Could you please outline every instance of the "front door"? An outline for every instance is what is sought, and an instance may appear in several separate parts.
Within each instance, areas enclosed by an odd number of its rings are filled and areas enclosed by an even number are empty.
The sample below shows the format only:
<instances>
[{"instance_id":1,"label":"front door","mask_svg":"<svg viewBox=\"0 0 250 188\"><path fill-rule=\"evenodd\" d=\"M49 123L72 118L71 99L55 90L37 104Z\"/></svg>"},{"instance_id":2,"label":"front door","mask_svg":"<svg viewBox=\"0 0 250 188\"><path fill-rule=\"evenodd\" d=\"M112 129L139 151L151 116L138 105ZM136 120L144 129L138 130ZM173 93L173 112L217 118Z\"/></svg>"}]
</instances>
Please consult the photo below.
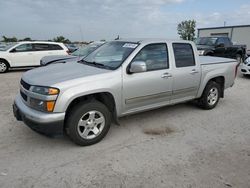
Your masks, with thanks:
<instances>
[{"instance_id":1,"label":"front door","mask_svg":"<svg viewBox=\"0 0 250 188\"><path fill-rule=\"evenodd\" d=\"M147 68L146 72L127 74L123 75L123 105L125 114L146 109L157 107L169 103L172 93L172 83L173 79L170 70L169 63L169 59L167 45L164 43L153 44L147 45L139 51L131 63L136 61L140 61L145 62Z\"/></svg>"},{"instance_id":2,"label":"front door","mask_svg":"<svg viewBox=\"0 0 250 188\"><path fill-rule=\"evenodd\" d=\"M32 45L28 43L26 44L21 44L13 49L9 52L10 54L11 61L12 67L19 67L32 66L34 62L33 52Z\"/></svg>"}]
</instances>

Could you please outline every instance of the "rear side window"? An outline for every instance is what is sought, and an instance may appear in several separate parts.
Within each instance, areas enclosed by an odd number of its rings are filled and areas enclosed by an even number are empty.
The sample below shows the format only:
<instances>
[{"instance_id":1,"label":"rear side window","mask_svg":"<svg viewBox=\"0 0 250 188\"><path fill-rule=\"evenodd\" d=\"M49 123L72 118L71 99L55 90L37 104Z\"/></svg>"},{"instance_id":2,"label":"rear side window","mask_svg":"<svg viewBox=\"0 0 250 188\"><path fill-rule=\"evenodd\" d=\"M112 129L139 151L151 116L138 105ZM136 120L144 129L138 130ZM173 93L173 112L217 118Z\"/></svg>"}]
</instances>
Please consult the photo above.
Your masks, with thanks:
<instances>
[{"instance_id":1,"label":"rear side window","mask_svg":"<svg viewBox=\"0 0 250 188\"><path fill-rule=\"evenodd\" d=\"M177 68L184 67L195 66L195 60L192 46L190 44L184 43L173 43L173 47L175 59L176 66Z\"/></svg>"},{"instance_id":2,"label":"rear side window","mask_svg":"<svg viewBox=\"0 0 250 188\"><path fill-rule=\"evenodd\" d=\"M49 44L49 49L52 50L63 50L63 49L60 45L54 44Z\"/></svg>"},{"instance_id":3,"label":"rear side window","mask_svg":"<svg viewBox=\"0 0 250 188\"><path fill-rule=\"evenodd\" d=\"M168 53L166 44L152 44L145 46L136 56L133 60L133 62L136 61L141 61L145 62L147 67L147 71L151 71L165 69L169 68L168 59Z\"/></svg>"},{"instance_id":4,"label":"rear side window","mask_svg":"<svg viewBox=\"0 0 250 188\"><path fill-rule=\"evenodd\" d=\"M50 49L49 48L49 44L43 44L39 43L41 44L37 43L32 45L34 46L33 47L35 51L49 51Z\"/></svg>"}]
</instances>

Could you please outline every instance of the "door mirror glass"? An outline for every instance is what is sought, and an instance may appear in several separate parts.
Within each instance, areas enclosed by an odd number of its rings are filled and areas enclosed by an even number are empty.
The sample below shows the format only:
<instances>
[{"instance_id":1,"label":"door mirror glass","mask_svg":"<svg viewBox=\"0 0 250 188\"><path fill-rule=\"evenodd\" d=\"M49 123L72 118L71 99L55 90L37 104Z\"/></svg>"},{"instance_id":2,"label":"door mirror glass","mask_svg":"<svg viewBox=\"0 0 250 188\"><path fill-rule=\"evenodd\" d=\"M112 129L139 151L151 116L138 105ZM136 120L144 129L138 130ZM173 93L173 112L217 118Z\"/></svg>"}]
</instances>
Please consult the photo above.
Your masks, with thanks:
<instances>
[{"instance_id":1,"label":"door mirror glass","mask_svg":"<svg viewBox=\"0 0 250 188\"><path fill-rule=\"evenodd\" d=\"M146 63L142 61L136 61L132 62L132 63L130 67L130 71L129 69L130 73L135 73L146 72L147 70Z\"/></svg>"}]
</instances>

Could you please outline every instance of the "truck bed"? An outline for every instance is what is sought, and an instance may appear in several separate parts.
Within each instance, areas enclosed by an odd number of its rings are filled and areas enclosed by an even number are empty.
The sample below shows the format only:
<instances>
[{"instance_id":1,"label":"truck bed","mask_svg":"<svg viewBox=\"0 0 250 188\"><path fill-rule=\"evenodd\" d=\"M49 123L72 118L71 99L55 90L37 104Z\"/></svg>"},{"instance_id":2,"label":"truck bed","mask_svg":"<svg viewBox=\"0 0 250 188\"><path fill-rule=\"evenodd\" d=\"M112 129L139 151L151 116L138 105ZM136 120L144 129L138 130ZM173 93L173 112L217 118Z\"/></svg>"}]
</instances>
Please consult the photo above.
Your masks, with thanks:
<instances>
[{"instance_id":1,"label":"truck bed","mask_svg":"<svg viewBox=\"0 0 250 188\"><path fill-rule=\"evenodd\" d=\"M236 62L236 60L235 59L225 58L218 57L206 56L200 56L200 64L203 65L216 64L225 63L229 63Z\"/></svg>"}]
</instances>

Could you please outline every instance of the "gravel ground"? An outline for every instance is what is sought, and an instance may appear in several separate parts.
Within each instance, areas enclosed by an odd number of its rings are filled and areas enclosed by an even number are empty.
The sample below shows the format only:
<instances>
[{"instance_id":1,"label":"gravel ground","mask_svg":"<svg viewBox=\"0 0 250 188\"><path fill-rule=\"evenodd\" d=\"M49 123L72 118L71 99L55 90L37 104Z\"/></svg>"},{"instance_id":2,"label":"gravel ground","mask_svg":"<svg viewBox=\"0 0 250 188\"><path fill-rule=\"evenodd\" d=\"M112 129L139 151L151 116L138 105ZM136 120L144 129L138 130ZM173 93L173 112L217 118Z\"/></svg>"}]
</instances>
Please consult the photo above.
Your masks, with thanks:
<instances>
[{"instance_id":1,"label":"gravel ground","mask_svg":"<svg viewBox=\"0 0 250 188\"><path fill-rule=\"evenodd\" d=\"M202 187L221 188L225 187L250 188L250 78L238 77L234 86L226 91L225 98L221 100L215 109L208 111L202 110L190 104L181 104L122 118L120 122L121 126L112 125L109 134L99 143L89 147L80 147L73 144L67 137L49 138L35 133L21 122L17 122L12 114L12 103L19 87L19 81L23 71L13 71L6 74L1 74L0 91L1 98L0 105L0 188L17 188L58 187L62 188L79 187L163 187L198 188Z\"/></svg>"}]
</instances>

